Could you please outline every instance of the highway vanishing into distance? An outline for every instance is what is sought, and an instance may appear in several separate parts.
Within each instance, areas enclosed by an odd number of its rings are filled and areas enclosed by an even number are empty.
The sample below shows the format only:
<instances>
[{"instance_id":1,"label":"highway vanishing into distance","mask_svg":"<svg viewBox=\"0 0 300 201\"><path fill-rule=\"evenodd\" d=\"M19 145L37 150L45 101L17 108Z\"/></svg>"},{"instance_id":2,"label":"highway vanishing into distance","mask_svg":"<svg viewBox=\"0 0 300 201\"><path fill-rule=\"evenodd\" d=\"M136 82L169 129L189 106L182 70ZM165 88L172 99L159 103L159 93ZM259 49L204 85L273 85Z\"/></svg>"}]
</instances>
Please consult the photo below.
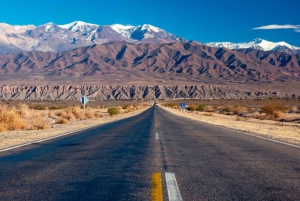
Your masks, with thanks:
<instances>
[{"instance_id":1,"label":"highway vanishing into distance","mask_svg":"<svg viewBox=\"0 0 300 201\"><path fill-rule=\"evenodd\" d=\"M95 200L122 201L161 200L179 200L190 201L213 200L279 200L283 201L294 200L300 200L300 147L292 146L254 137L230 130L176 116L157 106L153 106L139 115L50 140L33 144L10 150L0 152L0 200Z\"/></svg>"}]
</instances>

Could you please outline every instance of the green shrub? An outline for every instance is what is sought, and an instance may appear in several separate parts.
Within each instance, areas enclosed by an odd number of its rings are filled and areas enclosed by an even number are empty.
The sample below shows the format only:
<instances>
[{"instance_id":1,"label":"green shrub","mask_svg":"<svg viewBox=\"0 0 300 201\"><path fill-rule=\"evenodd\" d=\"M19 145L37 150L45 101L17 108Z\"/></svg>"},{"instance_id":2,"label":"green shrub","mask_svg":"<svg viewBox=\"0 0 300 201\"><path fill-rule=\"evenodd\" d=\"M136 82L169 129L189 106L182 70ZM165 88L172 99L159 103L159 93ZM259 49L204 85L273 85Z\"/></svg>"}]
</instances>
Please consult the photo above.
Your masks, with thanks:
<instances>
[{"instance_id":1,"label":"green shrub","mask_svg":"<svg viewBox=\"0 0 300 201\"><path fill-rule=\"evenodd\" d=\"M196 109L198 111L202 111L200 112L205 111L206 107L206 105L204 104L199 104Z\"/></svg>"},{"instance_id":2,"label":"green shrub","mask_svg":"<svg viewBox=\"0 0 300 201\"><path fill-rule=\"evenodd\" d=\"M52 106L48 109L52 110L56 110L63 109L63 107L57 106Z\"/></svg>"},{"instance_id":3,"label":"green shrub","mask_svg":"<svg viewBox=\"0 0 300 201\"><path fill-rule=\"evenodd\" d=\"M48 108L46 106L40 105L35 105L33 106L29 106L30 109L41 110L45 110Z\"/></svg>"},{"instance_id":4,"label":"green shrub","mask_svg":"<svg viewBox=\"0 0 300 201\"><path fill-rule=\"evenodd\" d=\"M195 105L191 105L187 107L187 110L191 111L195 111L196 110L196 106Z\"/></svg>"},{"instance_id":5,"label":"green shrub","mask_svg":"<svg viewBox=\"0 0 300 201\"><path fill-rule=\"evenodd\" d=\"M120 113L120 112L119 108L115 107L110 107L110 109L109 107L107 111L112 117L112 115L116 115Z\"/></svg>"},{"instance_id":6,"label":"green shrub","mask_svg":"<svg viewBox=\"0 0 300 201\"><path fill-rule=\"evenodd\" d=\"M166 107L171 107L172 108L176 106L178 106L174 103L166 103L162 105Z\"/></svg>"}]
</instances>

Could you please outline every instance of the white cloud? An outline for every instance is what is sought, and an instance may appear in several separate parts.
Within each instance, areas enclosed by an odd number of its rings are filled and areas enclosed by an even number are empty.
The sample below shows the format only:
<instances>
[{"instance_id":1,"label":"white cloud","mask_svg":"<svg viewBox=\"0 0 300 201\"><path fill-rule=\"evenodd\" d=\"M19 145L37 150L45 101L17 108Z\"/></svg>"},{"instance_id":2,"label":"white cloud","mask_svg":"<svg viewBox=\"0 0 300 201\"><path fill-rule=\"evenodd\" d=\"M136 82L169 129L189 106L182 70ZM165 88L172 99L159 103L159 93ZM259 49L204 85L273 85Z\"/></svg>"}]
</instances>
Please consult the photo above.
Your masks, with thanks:
<instances>
[{"instance_id":1,"label":"white cloud","mask_svg":"<svg viewBox=\"0 0 300 201\"><path fill-rule=\"evenodd\" d=\"M295 32L300 32L300 25L289 25L291 24L282 25L272 24L274 25L269 25L258 27L253 28L252 30L263 30L278 29L294 29Z\"/></svg>"}]
</instances>

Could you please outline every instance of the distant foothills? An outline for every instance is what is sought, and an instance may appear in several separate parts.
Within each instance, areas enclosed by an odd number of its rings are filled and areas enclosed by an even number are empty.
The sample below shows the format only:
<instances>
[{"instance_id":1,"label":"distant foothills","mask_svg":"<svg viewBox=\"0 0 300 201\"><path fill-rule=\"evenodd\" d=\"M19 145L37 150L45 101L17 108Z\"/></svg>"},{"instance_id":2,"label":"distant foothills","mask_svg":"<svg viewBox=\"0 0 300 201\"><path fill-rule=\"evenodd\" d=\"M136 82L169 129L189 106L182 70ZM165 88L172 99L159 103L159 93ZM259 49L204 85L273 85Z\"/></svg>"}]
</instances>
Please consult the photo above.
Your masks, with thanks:
<instances>
[{"instance_id":1,"label":"distant foothills","mask_svg":"<svg viewBox=\"0 0 300 201\"><path fill-rule=\"evenodd\" d=\"M163 29L147 24L135 26L127 26L119 24L109 25L100 25L88 23L80 21L75 21L64 25L57 25L51 22L38 26L31 25L19 26L15 26L4 23L0 23L0 54L7 54L16 52L27 51L60 52L77 48L98 44L103 44L115 41L124 41L128 43L145 43L160 44L178 42L189 42L183 38L168 32ZM275 51L284 52L292 54L300 54L300 47L293 46L284 42L271 42L258 38L251 41L242 43L220 42L213 42L204 44L213 47L231 49L254 49L266 51Z\"/></svg>"}]
</instances>

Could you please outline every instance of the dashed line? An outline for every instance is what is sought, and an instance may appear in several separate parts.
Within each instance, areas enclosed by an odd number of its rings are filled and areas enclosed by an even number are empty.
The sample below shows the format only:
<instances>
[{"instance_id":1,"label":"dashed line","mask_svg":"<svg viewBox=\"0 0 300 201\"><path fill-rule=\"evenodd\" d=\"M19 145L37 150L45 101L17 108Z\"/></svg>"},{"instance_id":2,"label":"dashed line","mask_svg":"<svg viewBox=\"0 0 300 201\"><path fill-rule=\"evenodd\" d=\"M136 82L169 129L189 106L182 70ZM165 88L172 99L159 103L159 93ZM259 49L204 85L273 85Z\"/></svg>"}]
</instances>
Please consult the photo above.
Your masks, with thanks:
<instances>
[{"instance_id":1,"label":"dashed line","mask_svg":"<svg viewBox=\"0 0 300 201\"><path fill-rule=\"evenodd\" d=\"M159 133L156 133L156 140L159 140L160 138Z\"/></svg>"},{"instance_id":2,"label":"dashed line","mask_svg":"<svg viewBox=\"0 0 300 201\"><path fill-rule=\"evenodd\" d=\"M166 180L167 188L168 193L169 201L182 201L182 198L180 193L179 188L177 184L176 177L175 179L175 175L174 173L170 173L166 172L165 175Z\"/></svg>"},{"instance_id":3,"label":"dashed line","mask_svg":"<svg viewBox=\"0 0 300 201\"><path fill-rule=\"evenodd\" d=\"M157 172L152 174L151 187L151 201L163 201L162 184L161 173Z\"/></svg>"}]
</instances>

